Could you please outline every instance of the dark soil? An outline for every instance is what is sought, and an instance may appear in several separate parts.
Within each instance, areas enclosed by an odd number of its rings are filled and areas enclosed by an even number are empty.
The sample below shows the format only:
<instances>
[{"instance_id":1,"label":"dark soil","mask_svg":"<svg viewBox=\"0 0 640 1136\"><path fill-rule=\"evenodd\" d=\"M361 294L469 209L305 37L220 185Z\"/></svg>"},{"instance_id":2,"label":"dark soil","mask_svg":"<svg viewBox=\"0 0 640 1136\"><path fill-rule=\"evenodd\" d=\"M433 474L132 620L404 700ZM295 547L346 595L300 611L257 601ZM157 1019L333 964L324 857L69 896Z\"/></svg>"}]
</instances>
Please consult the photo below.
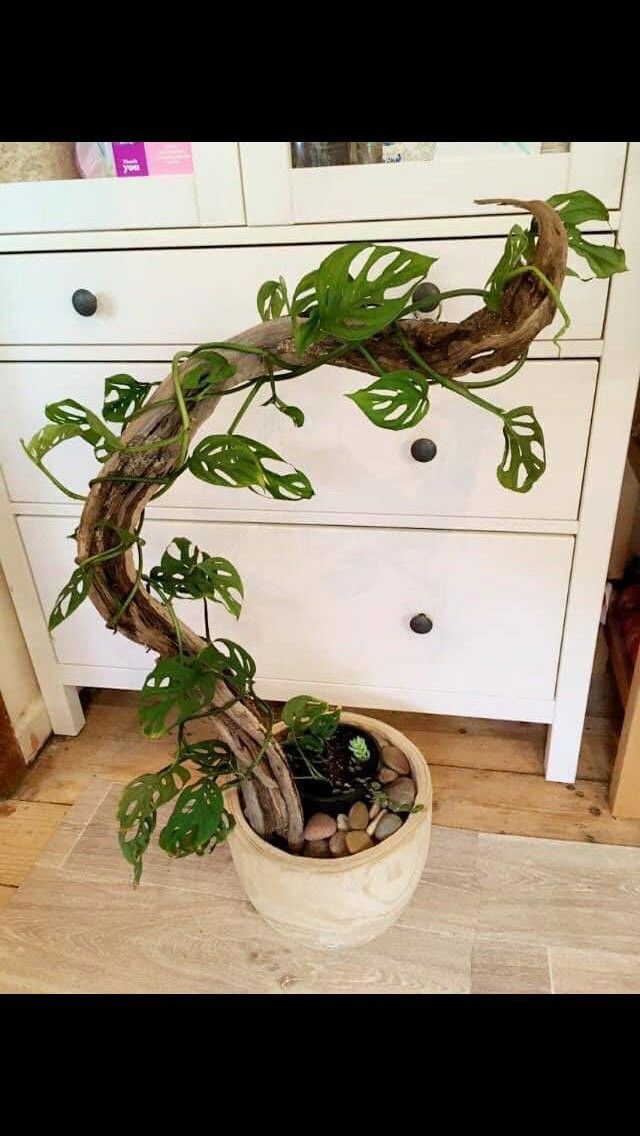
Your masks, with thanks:
<instances>
[{"instance_id":1,"label":"dark soil","mask_svg":"<svg viewBox=\"0 0 640 1136\"><path fill-rule=\"evenodd\" d=\"M340 724L332 738L326 742L324 756L312 759L316 769L323 774L326 780L307 779L308 772L295 747L286 744L285 749L292 763L293 771L301 795L306 818L316 811L323 811L335 816L356 801L368 797L371 781L375 779L380 760L380 749L378 744L368 732L346 724ZM366 741L370 756L366 762L358 762L349 748L349 744L355 737L363 737Z\"/></svg>"}]
</instances>

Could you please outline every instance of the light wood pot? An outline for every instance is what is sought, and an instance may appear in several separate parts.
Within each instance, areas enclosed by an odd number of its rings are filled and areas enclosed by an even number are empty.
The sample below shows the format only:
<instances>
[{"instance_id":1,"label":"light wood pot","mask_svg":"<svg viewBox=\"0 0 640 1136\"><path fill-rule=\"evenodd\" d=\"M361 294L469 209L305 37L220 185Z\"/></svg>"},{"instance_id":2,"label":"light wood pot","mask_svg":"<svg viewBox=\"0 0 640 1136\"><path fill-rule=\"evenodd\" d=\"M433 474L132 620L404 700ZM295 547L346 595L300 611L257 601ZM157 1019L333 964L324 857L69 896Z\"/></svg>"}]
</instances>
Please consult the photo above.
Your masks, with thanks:
<instances>
[{"instance_id":1,"label":"light wood pot","mask_svg":"<svg viewBox=\"0 0 640 1136\"><path fill-rule=\"evenodd\" d=\"M228 803L237 824L229 842L235 866L249 900L270 926L285 936L309 947L327 949L360 945L381 934L393 923L412 897L424 868L430 840L432 808L432 788L428 767L420 751L401 733L381 721L362 715L343 713L342 722L367 730L381 743L397 746L408 758L417 787L416 803L424 805L423 811L409 815L400 829L375 847L352 856L329 860L296 856L271 846L254 832L247 822L236 789L228 793Z\"/></svg>"}]
</instances>

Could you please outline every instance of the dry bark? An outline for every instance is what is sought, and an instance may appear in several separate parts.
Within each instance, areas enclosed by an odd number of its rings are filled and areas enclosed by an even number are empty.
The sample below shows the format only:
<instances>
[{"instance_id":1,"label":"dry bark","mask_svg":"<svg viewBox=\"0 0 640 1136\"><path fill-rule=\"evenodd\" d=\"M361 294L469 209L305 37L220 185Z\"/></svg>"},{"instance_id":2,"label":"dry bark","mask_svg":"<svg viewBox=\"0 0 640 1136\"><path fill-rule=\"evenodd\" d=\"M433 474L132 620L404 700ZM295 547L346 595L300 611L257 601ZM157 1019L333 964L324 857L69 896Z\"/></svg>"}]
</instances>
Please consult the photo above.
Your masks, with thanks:
<instances>
[{"instance_id":1,"label":"dry bark","mask_svg":"<svg viewBox=\"0 0 640 1136\"><path fill-rule=\"evenodd\" d=\"M407 338L429 364L448 378L480 372L515 361L555 315L555 305L547 290L535 277L525 275L507 285L499 313L482 308L457 324L406 319L400 323ZM126 480L130 478L162 478L173 471L178 455L178 445L136 454L114 453L102 469L101 477L123 480L96 480L91 486L78 531L78 563L109 546L109 531L97 526L101 520L133 532L139 526L146 505L157 491L157 484ZM273 740L255 771L256 785L247 788L243 800L256 831L284 835L293 850L301 846L303 821L300 798L281 747ZM162 605L140 588L118 624L118 631L164 658L176 654L175 628ZM556 212L543 202L507 200L501 201L527 210L537 219L538 237L532 262L560 290L565 274L567 246L564 228ZM212 732L232 746L241 765L248 766L264 738L264 720L256 704L248 697L211 719ZM172 376L167 377L150 400L147 411L127 426L122 441L130 446L172 438L182 426L176 404L160 405L173 394ZM135 578L134 554L130 551L96 568L91 599L106 622L112 618L130 592ZM290 320L283 318L256 326L229 341L271 350L290 364L306 362L325 354L334 344L329 341L313 347L302 360L296 355ZM367 343L369 351L385 370L411 368L413 364L391 331L385 331ZM237 369L227 386L235 387L264 373L259 357L227 349L224 353ZM191 413L191 438L209 417L219 401L218 395L199 402ZM335 361L338 366L369 372L371 368L356 350ZM191 628L182 625L183 646L186 653L198 654L204 643ZM220 705L230 700L230 691L220 682L214 703Z\"/></svg>"}]
</instances>

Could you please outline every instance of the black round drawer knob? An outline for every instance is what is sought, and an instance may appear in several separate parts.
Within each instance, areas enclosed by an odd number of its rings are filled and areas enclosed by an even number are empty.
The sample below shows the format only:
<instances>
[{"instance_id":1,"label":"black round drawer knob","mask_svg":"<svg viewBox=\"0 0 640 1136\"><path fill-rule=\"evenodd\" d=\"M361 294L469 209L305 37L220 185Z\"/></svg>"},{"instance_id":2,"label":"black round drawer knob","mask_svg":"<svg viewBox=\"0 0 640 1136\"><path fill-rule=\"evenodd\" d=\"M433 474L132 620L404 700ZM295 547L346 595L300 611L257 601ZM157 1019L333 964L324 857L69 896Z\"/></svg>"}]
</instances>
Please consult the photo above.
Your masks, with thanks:
<instances>
[{"instance_id":1,"label":"black round drawer knob","mask_svg":"<svg viewBox=\"0 0 640 1136\"><path fill-rule=\"evenodd\" d=\"M412 617L410 621L410 627L412 631L418 634L425 634L430 632L433 627L433 622L425 613L419 613Z\"/></svg>"},{"instance_id":2,"label":"black round drawer knob","mask_svg":"<svg viewBox=\"0 0 640 1136\"><path fill-rule=\"evenodd\" d=\"M437 451L437 446L430 438L421 438L415 440L411 446L411 454L414 459L419 462L430 462L435 458Z\"/></svg>"},{"instance_id":3,"label":"black round drawer knob","mask_svg":"<svg viewBox=\"0 0 640 1136\"><path fill-rule=\"evenodd\" d=\"M82 288L74 291L71 301L74 309L78 314L88 317L94 315L97 309L97 298L91 291Z\"/></svg>"},{"instance_id":4,"label":"black round drawer knob","mask_svg":"<svg viewBox=\"0 0 640 1136\"><path fill-rule=\"evenodd\" d=\"M430 312L436 310L439 306L441 302L441 294L438 286L430 282L425 282L418 285L413 292L412 297L413 304L417 306L418 310L422 312Z\"/></svg>"}]
</instances>

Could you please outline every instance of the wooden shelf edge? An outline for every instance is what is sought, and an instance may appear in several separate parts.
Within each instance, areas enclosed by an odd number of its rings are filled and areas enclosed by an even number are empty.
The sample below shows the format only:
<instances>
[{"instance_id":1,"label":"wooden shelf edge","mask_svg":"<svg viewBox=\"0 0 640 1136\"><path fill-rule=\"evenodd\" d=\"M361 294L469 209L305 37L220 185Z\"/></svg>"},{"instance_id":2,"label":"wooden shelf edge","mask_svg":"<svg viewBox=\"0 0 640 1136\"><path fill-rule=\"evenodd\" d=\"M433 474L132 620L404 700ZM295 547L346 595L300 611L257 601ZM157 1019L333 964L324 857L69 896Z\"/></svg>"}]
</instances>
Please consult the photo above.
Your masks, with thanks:
<instances>
[{"instance_id":1,"label":"wooden shelf edge","mask_svg":"<svg viewBox=\"0 0 640 1136\"><path fill-rule=\"evenodd\" d=\"M609 610L604 630L609 649L611 664L617 688L623 707L626 708L633 675L633 669L627 654L621 628L614 608Z\"/></svg>"}]
</instances>

